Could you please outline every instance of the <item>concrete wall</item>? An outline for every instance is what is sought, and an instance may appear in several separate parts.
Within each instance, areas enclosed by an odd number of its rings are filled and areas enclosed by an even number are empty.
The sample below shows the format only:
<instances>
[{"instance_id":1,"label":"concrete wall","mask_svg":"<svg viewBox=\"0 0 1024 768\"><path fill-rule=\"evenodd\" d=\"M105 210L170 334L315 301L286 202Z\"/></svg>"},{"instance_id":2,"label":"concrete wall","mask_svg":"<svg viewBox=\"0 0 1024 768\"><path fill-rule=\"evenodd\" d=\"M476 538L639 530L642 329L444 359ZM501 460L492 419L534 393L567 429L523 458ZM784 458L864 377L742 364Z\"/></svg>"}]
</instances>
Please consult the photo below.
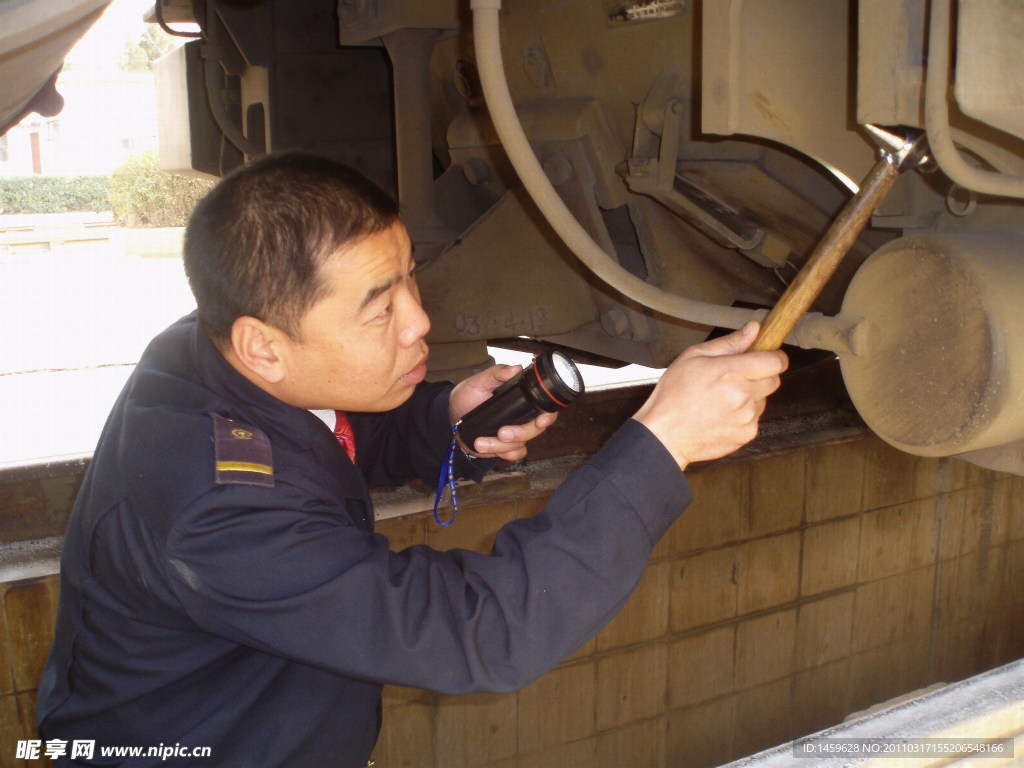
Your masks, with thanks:
<instances>
[{"instance_id":1,"label":"concrete wall","mask_svg":"<svg viewBox=\"0 0 1024 768\"><path fill-rule=\"evenodd\" d=\"M840 721L848 713L937 681L954 681L1024 655L1024 479L981 470L956 460L917 459L895 451L870 435L862 435L835 442L739 458L697 468L690 473L697 500L659 545L637 591L621 613L598 637L542 679L516 694L452 697L393 687L385 690L385 725L375 758L385 768L685 768L716 765ZM26 765L14 759L15 742L31 733L34 691L51 632L58 578L50 576L0 585L0 766ZM551 472L542 483L519 476L462 492L460 521L449 529L436 526L428 512L383 520L378 526L398 548L415 543L486 550L502 523L540 510L550 492Z\"/></svg>"}]
</instances>

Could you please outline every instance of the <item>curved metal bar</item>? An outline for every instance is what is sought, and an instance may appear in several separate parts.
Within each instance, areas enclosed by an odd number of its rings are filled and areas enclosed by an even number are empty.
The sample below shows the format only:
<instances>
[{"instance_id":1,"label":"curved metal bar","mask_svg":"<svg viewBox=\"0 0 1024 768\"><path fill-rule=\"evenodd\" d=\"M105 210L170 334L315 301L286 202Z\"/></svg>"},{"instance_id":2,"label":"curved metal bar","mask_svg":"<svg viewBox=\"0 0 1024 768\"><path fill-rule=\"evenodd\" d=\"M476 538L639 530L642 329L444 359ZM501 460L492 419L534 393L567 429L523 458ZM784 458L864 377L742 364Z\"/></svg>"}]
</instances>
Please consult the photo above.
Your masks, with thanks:
<instances>
[{"instance_id":1,"label":"curved metal bar","mask_svg":"<svg viewBox=\"0 0 1024 768\"><path fill-rule=\"evenodd\" d=\"M1024 198L1024 176L1011 176L974 167L968 164L956 148L952 140L947 99L950 70L950 60L951 0L931 0L929 42L925 89L925 125L932 154L937 163L950 179L961 186L985 194Z\"/></svg>"}]
</instances>

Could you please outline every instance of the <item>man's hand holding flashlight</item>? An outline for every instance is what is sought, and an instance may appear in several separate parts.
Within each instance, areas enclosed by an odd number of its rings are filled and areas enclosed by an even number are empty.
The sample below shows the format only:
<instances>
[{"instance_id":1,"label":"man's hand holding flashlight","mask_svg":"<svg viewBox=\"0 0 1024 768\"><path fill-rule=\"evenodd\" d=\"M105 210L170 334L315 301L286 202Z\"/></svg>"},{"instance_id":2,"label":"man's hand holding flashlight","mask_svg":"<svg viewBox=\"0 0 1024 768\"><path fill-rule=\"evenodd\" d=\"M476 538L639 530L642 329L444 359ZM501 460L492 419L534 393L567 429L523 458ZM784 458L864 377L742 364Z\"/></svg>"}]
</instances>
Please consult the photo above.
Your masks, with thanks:
<instances>
[{"instance_id":1,"label":"man's hand holding flashlight","mask_svg":"<svg viewBox=\"0 0 1024 768\"><path fill-rule=\"evenodd\" d=\"M657 436L683 469L691 462L720 458L743 446L756 436L760 417L764 410L767 397L780 386L779 375L788 367L788 359L782 351L746 352L758 334L759 324L753 321L738 331L688 348L666 370L647 401L634 416Z\"/></svg>"},{"instance_id":2,"label":"man's hand holding flashlight","mask_svg":"<svg viewBox=\"0 0 1024 768\"><path fill-rule=\"evenodd\" d=\"M529 423L518 425L507 425L500 428L495 436L483 436L476 439L473 446L462 446L466 450L479 458L497 458L509 461L521 461L527 454L526 443L539 435L556 421L558 413L541 413ZM489 398L495 389L521 372L524 368L519 365L495 365L460 382L453 390L449 402L449 415L453 424L478 405Z\"/></svg>"}]
</instances>

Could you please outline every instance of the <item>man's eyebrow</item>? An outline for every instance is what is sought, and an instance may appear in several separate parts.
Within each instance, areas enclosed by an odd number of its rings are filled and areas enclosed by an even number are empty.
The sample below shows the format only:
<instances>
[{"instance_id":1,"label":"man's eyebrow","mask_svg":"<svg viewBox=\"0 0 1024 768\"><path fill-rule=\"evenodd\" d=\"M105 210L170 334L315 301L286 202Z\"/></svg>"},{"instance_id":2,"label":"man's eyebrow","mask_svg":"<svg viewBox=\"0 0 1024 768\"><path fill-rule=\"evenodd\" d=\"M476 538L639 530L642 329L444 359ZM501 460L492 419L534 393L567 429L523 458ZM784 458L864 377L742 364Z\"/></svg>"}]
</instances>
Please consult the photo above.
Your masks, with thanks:
<instances>
[{"instance_id":1,"label":"man's eyebrow","mask_svg":"<svg viewBox=\"0 0 1024 768\"><path fill-rule=\"evenodd\" d=\"M369 289L361 302L357 311L357 314L362 311L377 298L388 291L408 276L415 273L417 266L410 252L407 258L410 264L409 270L408 274L397 274L383 281L379 284Z\"/></svg>"},{"instance_id":2,"label":"man's eyebrow","mask_svg":"<svg viewBox=\"0 0 1024 768\"><path fill-rule=\"evenodd\" d=\"M364 309L377 298L388 291L403 279L403 276L395 275L389 279L369 289L360 304L358 311L360 312Z\"/></svg>"}]
</instances>

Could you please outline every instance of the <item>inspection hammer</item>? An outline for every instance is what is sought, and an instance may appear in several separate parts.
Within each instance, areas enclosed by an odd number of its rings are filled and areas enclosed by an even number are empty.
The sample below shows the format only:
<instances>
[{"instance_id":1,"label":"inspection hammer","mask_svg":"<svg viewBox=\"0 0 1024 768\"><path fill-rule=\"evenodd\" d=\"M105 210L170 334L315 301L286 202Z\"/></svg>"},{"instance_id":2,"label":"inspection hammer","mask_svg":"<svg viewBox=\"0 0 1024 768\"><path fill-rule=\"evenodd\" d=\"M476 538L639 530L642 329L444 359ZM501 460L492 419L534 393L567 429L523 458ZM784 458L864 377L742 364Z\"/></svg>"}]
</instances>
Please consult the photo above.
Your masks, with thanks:
<instances>
[{"instance_id":1,"label":"inspection hammer","mask_svg":"<svg viewBox=\"0 0 1024 768\"><path fill-rule=\"evenodd\" d=\"M865 127L880 146L880 156L853 197L848 201L791 283L762 323L760 331L750 349L754 351L777 350L810 307L870 219L872 214L904 171L918 167L928 160L926 139L923 131L907 127L889 128L867 125Z\"/></svg>"}]
</instances>

